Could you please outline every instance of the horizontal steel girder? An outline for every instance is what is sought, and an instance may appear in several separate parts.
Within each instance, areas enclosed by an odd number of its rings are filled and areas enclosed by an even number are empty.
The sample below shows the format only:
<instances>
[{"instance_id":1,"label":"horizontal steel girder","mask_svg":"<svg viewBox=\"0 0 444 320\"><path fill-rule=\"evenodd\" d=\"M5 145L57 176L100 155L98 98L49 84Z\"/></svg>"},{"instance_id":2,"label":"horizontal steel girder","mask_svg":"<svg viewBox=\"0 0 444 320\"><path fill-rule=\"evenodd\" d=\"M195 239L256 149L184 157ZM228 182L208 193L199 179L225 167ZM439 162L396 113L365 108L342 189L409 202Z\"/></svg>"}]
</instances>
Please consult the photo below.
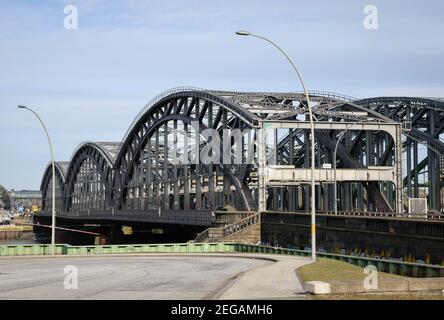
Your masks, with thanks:
<instances>
[{"instance_id":1,"label":"horizontal steel girder","mask_svg":"<svg viewBox=\"0 0 444 320\"><path fill-rule=\"evenodd\" d=\"M375 166L371 166L367 168L345 169L336 169L336 181L354 181L358 182L367 181L390 181L397 185L395 171L394 167ZM302 183L309 183L311 180L311 169L297 168L290 165L283 165L279 166L267 166L266 171L266 177L267 185L298 185ZM318 182L334 182L334 169L323 169L315 169L315 180Z\"/></svg>"}]
</instances>

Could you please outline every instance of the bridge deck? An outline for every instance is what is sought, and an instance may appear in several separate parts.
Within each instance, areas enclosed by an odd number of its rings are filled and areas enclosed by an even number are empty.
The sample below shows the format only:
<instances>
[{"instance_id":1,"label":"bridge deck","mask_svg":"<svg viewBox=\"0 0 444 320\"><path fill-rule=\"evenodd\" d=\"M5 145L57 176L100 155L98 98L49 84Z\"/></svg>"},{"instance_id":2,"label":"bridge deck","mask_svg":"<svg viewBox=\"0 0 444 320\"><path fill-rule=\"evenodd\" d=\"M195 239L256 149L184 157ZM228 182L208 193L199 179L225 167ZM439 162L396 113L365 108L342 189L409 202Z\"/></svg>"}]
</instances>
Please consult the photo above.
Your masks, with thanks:
<instances>
[{"instance_id":1,"label":"bridge deck","mask_svg":"<svg viewBox=\"0 0 444 320\"><path fill-rule=\"evenodd\" d=\"M141 222L188 225L201 226L211 226L215 221L212 211L176 210L161 211L155 210L125 210L123 211L92 211L79 213L65 212L57 213L57 217L66 219L87 220L107 220L120 221ZM50 212L40 212L38 216L50 216Z\"/></svg>"}]
</instances>

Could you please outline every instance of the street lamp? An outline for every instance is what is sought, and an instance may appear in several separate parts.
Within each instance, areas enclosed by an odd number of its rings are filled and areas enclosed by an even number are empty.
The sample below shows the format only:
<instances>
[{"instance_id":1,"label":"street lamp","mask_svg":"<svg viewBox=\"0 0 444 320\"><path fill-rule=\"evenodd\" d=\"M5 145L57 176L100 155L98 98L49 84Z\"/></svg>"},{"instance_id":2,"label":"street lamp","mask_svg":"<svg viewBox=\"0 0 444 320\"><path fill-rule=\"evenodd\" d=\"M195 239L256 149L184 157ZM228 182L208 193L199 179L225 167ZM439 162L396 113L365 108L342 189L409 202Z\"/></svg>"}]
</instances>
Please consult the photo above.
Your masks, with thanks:
<instances>
[{"instance_id":1,"label":"street lamp","mask_svg":"<svg viewBox=\"0 0 444 320\"><path fill-rule=\"evenodd\" d=\"M49 146L51 158L52 166L52 213L51 236L51 254L55 256L55 223L56 225L55 217L56 213L55 206L55 182L56 178L55 171L55 166L53 146L52 142L47 129L44 123L40 117L36 112L29 108L23 105L18 105L18 108L27 110L33 113L37 118L41 124L43 128L47 138Z\"/></svg>"},{"instance_id":2,"label":"street lamp","mask_svg":"<svg viewBox=\"0 0 444 320\"><path fill-rule=\"evenodd\" d=\"M334 200L335 198L334 205L334 212L336 216L338 212L337 205L338 200L337 195L337 173L336 169L337 153L337 149L340 142L344 136L345 134L353 125L341 132L336 143L334 151L333 159L334 179Z\"/></svg>"},{"instance_id":3,"label":"street lamp","mask_svg":"<svg viewBox=\"0 0 444 320\"><path fill-rule=\"evenodd\" d=\"M272 45L280 51L285 57L291 65L296 73L301 83L305 96L309 113L310 126L311 158L311 241L311 256L313 261L317 260L316 259L316 230L315 207L315 151L314 138L315 140L314 129L313 116L308 93L305 86L304 82L300 73L293 62L287 54L276 44L270 40L262 36L256 35L244 30L240 30L235 33L240 36L250 36L258 38L266 41Z\"/></svg>"}]
</instances>

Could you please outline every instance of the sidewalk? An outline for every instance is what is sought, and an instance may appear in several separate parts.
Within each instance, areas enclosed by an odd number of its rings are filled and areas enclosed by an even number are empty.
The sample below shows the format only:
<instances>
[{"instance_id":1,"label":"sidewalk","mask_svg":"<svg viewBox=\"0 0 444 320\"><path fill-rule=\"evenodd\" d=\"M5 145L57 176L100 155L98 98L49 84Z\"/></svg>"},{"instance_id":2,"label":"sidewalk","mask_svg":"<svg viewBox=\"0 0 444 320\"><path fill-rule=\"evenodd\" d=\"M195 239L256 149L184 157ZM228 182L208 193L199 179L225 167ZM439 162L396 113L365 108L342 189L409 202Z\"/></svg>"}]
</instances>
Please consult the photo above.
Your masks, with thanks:
<instances>
[{"instance_id":1,"label":"sidewalk","mask_svg":"<svg viewBox=\"0 0 444 320\"><path fill-rule=\"evenodd\" d=\"M252 269L248 271L239 277L230 284L216 296L213 298L223 300L250 299L303 299L304 290L294 270L299 267L311 263L311 259L303 257L284 256L274 255L262 255L258 254L256 258L266 258L275 260L276 262L268 265ZM250 253L248 256L252 256Z\"/></svg>"}]
</instances>

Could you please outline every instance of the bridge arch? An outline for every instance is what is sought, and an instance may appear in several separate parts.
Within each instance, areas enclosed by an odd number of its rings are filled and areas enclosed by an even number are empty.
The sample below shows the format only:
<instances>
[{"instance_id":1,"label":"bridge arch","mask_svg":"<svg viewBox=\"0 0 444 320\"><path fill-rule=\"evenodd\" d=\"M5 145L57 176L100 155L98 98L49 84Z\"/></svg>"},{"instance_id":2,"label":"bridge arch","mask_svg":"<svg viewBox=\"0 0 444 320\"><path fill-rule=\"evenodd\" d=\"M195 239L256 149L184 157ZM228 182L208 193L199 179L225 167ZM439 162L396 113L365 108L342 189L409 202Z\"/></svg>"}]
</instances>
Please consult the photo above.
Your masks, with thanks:
<instances>
[{"instance_id":1,"label":"bridge arch","mask_svg":"<svg viewBox=\"0 0 444 320\"><path fill-rule=\"evenodd\" d=\"M203 131L209 128L218 130L222 134L222 128L254 128L258 123L259 118L248 110L236 103L205 91L194 89L177 89L166 92L149 103L136 118L125 136L124 141L115 162L115 196L117 209L155 209L160 208L181 210L198 209L211 209L228 204L239 209L251 210L256 207L251 191L243 182L237 174L234 166L225 164L221 160L217 165L197 163L178 166L169 162L168 148L162 147L168 145L168 135L171 131L180 129L186 136L194 130L194 137L201 137ZM240 201L230 203L230 192L236 192ZM198 128L193 128L192 123L198 123ZM164 195L164 199L160 199L161 191ZM159 168L163 156L164 161ZM156 167L152 168L153 163Z\"/></svg>"},{"instance_id":2,"label":"bridge arch","mask_svg":"<svg viewBox=\"0 0 444 320\"><path fill-rule=\"evenodd\" d=\"M78 212L101 211L107 210L112 205L111 193L111 189L113 178L113 168L114 158L120 143L90 142L84 142L77 147L71 159L67 170L65 183L66 191L66 202L65 207L66 211Z\"/></svg>"},{"instance_id":3,"label":"bridge arch","mask_svg":"<svg viewBox=\"0 0 444 320\"><path fill-rule=\"evenodd\" d=\"M437 150L440 154L444 156L444 143L440 141L439 136L444 133L444 99L440 98L403 97L402 97L376 97L374 98L364 99L356 101L357 104L364 105L368 108L376 111L396 121L411 123L411 135L415 138L432 147ZM434 125L432 129L432 122Z\"/></svg>"},{"instance_id":4,"label":"bridge arch","mask_svg":"<svg viewBox=\"0 0 444 320\"><path fill-rule=\"evenodd\" d=\"M56 184L56 212L60 212L64 209L65 199L65 186L66 172L70 162L55 162ZM53 164L49 163L46 168L41 182L40 190L42 193L42 211L48 211L52 209L52 182L53 176L52 165Z\"/></svg>"},{"instance_id":5,"label":"bridge arch","mask_svg":"<svg viewBox=\"0 0 444 320\"><path fill-rule=\"evenodd\" d=\"M429 178L427 185L429 189L428 196L428 204L430 209L436 211L442 211L444 204L441 194L441 190L444 185L444 146L443 140L444 128L444 98L410 97L377 97L355 101L358 104L365 105L370 108L383 114L398 122L404 122L409 125L410 131L404 132L405 136L403 147L406 154L406 175L404 179L404 184L407 189L407 195L410 197L420 197L420 180L419 175L423 172L427 172ZM419 148L418 143L427 147L427 152L418 152Z\"/></svg>"}]
</instances>

